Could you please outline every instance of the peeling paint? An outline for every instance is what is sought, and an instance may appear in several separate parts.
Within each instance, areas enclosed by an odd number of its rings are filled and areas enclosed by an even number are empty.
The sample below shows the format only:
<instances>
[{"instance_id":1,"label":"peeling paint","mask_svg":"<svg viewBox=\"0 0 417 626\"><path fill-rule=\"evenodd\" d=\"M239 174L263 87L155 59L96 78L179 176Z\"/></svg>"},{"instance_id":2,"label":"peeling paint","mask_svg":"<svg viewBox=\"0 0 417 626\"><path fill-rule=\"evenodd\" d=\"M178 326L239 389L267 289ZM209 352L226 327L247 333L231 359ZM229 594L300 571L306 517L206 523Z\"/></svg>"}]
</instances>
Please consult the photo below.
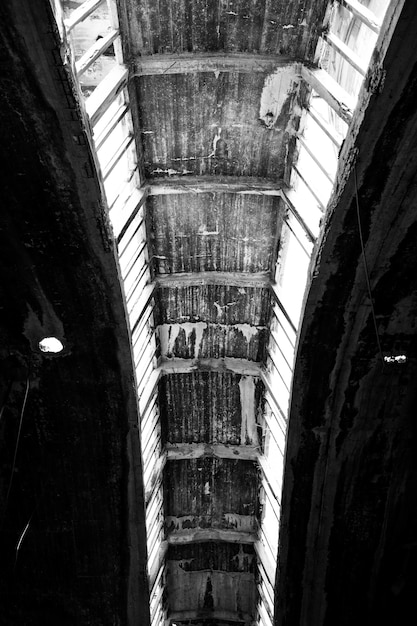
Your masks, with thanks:
<instances>
[{"instance_id":1,"label":"peeling paint","mask_svg":"<svg viewBox=\"0 0 417 626\"><path fill-rule=\"evenodd\" d=\"M257 529L257 521L254 515L249 515L231 513L224 513L219 520L210 515L193 515L175 516L169 515L165 517L165 528L167 533L182 531L212 528L214 529L231 530L250 533ZM204 495L211 495L209 482L206 482L204 486Z\"/></svg>"},{"instance_id":2,"label":"peeling paint","mask_svg":"<svg viewBox=\"0 0 417 626\"><path fill-rule=\"evenodd\" d=\"M225 526L225 528L245 532L250 532L254 530L255 517L248 515L240 515L233 513L226 513L223 515Z\"/></svg>"},{"instance_id":3,"label":"peeling paint","mask_svg":"<svg viewBox=\"0 0 417 626\"><path fill-rule=\"evenodd\" d=\"M221 138L221 134L222 130L221 127L218 127L218 131L215 136L213 140L213 146L212 144L213 149L211 153L210 152L209 157L211 157L215 156L216 152L217 144L218 142Z\"/></svg>"},{"instance_id":4,"label":"peeling paint","mask_svg":"<svg viewBox=\"0 0 417 626\"><path fill-rule=\"evenodd\" d=\"M217 219L216 220L216 230L212 231L209 231L206 224L202 225L198 228L198 235L203 236L214 235L218 235L220 234L219 227L219 223Z\"/></svg>"},{"instance_id":5,"label":"peeling paint","mask_svg":"<svg viewBox=\"0 0 417 626\"><path fill-rule=\"evenodd\" d=\"M250 566L254 558L254 555L244 552L242 543L239 546L239 552L233 556L233 560L237 562L237 567L238 571L247 571L248 565Z\"/></svg>"},{"instance_id":6,"label":"peeling paint","mask_svg":"<svg viewBox=\"0 0 417 626\"><path fill-rule=\"evenodd\" d=\"M190 529L197 528L198 524L196 516L191 515L187 516L183 516L179 517L173 516L165 516L165 526L168 531L174 531Z\"/></svg>"},{"instance_id":7,"label":"peeling paint","mask_svg":"<svg viewBox=\"0 0 417 626\"><path fill-rule=\"evenodd\" d=\"M258 443L255 407L255 383L252 376L242 376L239 383L241 406L241 445L251 444L256 446Z\"/></svg>"},{"instance_id":8,"label":"peeling paint","mask_svg":"<svg viewBox=\"0 0 417 626\"><path fill-rule=\"evenodd\" d=\"M161 168L157 168L151 171L153 175L158 174L168 174L168 176L177 175L182 175L182 171L180 170L176 170L171 168L163 169Z\"/></svg>"},{"instance_id":9,"label":"peeling paint","mask_svg":"<svg viewBox=\"0 0 417 626\"><path fill-rule=\"evenodd\" d=\"M158 325L158 332L161 348L161 354L169 358L178 355L179 351L186 350L189 354L189 358L197 359L202 358L206 355L214 338L221 338L224 343L224 347L236 345L239 341L241 358L249 357L249 353L256 351L266 329L266 326L254 326L245 323L232 325L228 324L212 324L205 322L184 322ZM240 344L239 335L243 336L245 344ZM254 340L256 344L251 344ZM178 340L180 344L176 344Z\"/></svg>"},{"instance_id":10,"label":"peeling paint","mask_svg":"<svg viewBox=\"0 0 417 626\"><path fill-rule=\"evenodd\" d=\"M158 327L158 332L161 345L162 354L169 356L175 352L175 343L181 331L185 332L186 338L185 336L186 343L194 343L194 349L193 352L194 358L198 358L201 350L201 346L204 332L208 327L207 323L202 322L192 323L187 322L180 324L165 324ZM192 336L194 333L194 342L192 340Z\"/></svg>"},{"instance_id":11,"label":"peeling paint","mask_svg":"<svg viewBox=\"0 0 417 626\"><path fill-rule=\"evenodd\" d=\"M268 76L265 80L263 90L261 95L259 117L269 128L273 127L280 114L284 104L292 90L294 86L294 73L293 69L287 68L279 68L275 73Z\"/></svg>"}]
</instances>

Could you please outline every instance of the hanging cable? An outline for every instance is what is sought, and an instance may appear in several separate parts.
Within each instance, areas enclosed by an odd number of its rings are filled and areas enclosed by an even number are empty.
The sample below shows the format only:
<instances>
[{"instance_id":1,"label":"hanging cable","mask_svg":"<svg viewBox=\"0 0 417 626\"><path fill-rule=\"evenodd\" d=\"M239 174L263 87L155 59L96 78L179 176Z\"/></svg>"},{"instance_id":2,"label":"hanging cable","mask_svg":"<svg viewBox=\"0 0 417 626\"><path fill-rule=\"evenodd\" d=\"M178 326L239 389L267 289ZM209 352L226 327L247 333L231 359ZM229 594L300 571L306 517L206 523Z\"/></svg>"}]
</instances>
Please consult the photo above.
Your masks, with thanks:
<instances>
[{"instance_id":1,"label":"hanging cable","mask_svg":"<svg viewBox=\"0 0 417 626\"><path fill-rule=\"evenodd\" d=\"M370 282L368 269L366 257L365 252L363 236L360 215L357 180L356 167L354 165L354 175L355 189L356 207L357 217L359 234L361 247L364 264L364 267L368 292L369 297L371 305L371 310L377 343L382 365L384 368L384 359L381 346L374 306Z\"/></svg>"},{"instance_id":2,"label":"hanging cable","mask_svg":"<svg viewBox=\"0 0 417 626\"><path fill-rule=\"evenodd\" d=\"M20 438L22 426L23 418L27 400L29 389L30 384L29 379L29 373L27 377L26 384L25 393L23 402L20 416L18 432L16 442L12 467L9 484L6 497L5 506L5 511L7 508L8 500L12 485L15 467L18 449Z\"/></svg>"},{"instance_id":3,"label":"hanging cable","mask_svg":"<svg viewBox=\"0 0 417 626\"><path fill-rule=\"evenodd\" d=\"M12 378L9 382L5 395L2 406L0 410L0 422L1 422L3 415L3 413L5 409L9 398L13 383L14 382Z\"/></svg>"},{"instance_id":4,"label":"hanging cable","mask_svg":"<svg viewBox=\"0 0 417 626\"><path fill-rule=\"evenodd\" d=\"M26 525L20 535L17 543L15 549L15 559L13 571L15 571L17 564L18 555L23 541L26 535L33 517L36 509L36 507L35 507Z\"/></svg>"}]
</instances>

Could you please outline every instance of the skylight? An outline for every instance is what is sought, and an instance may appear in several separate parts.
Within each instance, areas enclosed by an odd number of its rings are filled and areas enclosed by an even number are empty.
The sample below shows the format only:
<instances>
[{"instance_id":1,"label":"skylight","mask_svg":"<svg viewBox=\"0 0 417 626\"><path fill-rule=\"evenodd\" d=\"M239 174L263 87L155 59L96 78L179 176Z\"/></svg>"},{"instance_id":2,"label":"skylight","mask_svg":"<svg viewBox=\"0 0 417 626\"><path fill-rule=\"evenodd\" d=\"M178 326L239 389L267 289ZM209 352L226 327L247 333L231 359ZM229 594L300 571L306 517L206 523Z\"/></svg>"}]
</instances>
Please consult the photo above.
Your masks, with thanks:
<instances>
[{"instance_id":1,"label":"skylight","mask_svg":"<svg viewBox=\"0 0 417 626\"><path fill-rule=\"evenodd\" d=\"M263 281L271 296L270 336L265 361L259 364L248 361L252 369L241 373L240 388L248 382L245 393L254 396L255 378L263 384L262 410L255 416L261 436L257 446L253 440L250 459L259 470L261 518L255 539L250 539L257 557L257 624L272 626L274 610L274 594L286 433L296 344L312 255L335 183L340 149L348 129L388 0L360 3L355 0L343 0L329 5L327 30L319 43L317 69L297 64L269 81L261 103L261 114L266 119L272 101L275 115L282 102L271 93L284 75L288 85L299 84L308 91L308 99L301 115L301 125L295 132L296 156L289 165L289 188L249 189L245 193L275 195L283 217L279 252L271 274ZM123 64L115 0L88 0L74 9L74 2L62 0L65 30L72 52L72 61L90 122L95 151L116 240L130 326L137 383L145 497L151 626L163 626L168 618L163 598L166 575L166 557L169 540L165 531L163 477L167 463L178 460L175 450L163 445L157 385L169 369L171 324L154 328L155 289L163 288L163 278L158 284L152 274L144 203L153 190L141 181L127 84L129 72ZM187 342L193 334L195 344L201 345L208 325L194 320L189 326L176 324ZM171 373L176 367L193 368L198 360L198 349L195 358L171 365ZM219 446L211 446L208 453L224 458L233 453ZM200 237L218 236L220 230L217 226L201 228ZM386 363L403 363L404 355L385 356ZM236 374L237 358L220 364ZM211 280L221 282L221 272L212 272ZM54 0L55 13L58 19L62 7ZM206 482L203 495L210 496L210 485ZM251 330L243 327L242 336L247 339ZM182 621L175 616L172 626ZM200 448L189 448L196 455ZM217 126L218 137L224 131Z\"/></svg>"}]
</instances>

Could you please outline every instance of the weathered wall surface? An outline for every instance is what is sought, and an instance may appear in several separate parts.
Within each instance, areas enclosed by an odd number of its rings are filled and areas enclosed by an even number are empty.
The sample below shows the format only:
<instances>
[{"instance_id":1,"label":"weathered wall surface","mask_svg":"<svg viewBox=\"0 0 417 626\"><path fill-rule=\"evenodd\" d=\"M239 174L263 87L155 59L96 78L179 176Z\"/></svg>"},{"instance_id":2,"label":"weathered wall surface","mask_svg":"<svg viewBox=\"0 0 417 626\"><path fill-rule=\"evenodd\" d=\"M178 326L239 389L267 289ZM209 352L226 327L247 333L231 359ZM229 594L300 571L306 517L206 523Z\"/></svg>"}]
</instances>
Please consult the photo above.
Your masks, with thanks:
<instances>
[{"instance_id":1,"label":"weathered wall surface","mask_svg":"<svg viewBox=\"0 0 417 626\"><path fill-rule=\"evenodd\" d=\"M49 2L17 1L0 5L0 39L1 61L0 96L1 161L0 184L2 192L0 218L0 394L2 399L0 438L0 587L1 623L11 626L25 624L125 624L129 617L146 626L149 620L143 499L133 370L128 333L113 240L108 225L101 189L75 87L55 27ZM40 353L38 341L51 334L61 340L65 349L55 357ZM135 547L128 559L129 546Z\"/></svg>"},{"instance_id":2,"label":"weathered wall surface","mask_svg":"<svg viewBox=\"0 0 417 626\"><path fill-rule=\"evenodd\" d=\"M159 397L164 438L171 443L217 443L233 445L257 444L256 413L258 409L261 383L255 384L253 377L227 372L223 373L202 371L185 374L173 374L163 377L159 386Z\"/></svg>"},{"instance_id":3,"label":"weathered wall surface","mask_svg":"<svg viewBox=\"0 0 417 626\"><path fill-rule=\"evenodd\" d=\"M351 125L358 135L342 151L342 162L352 166L340 171L334 212L330 211L322 239L303 322L293 384L293 402L290 416L284 488L276 622L279 626L319 624L331 625L407 623L414 608L416 583L417 508L416 437L416 400L417 350L415 322L417 316L416 241L417 84L415 39L416 15L414 2L406 2L386 55L376 53L369 76L384 75L384 84L375 92L367 81L363 95L368 108L359 107ZM371 294L368 289L364 256L368 267Z\"/></svg>"},{"instance_id":4,"label":"weathered wall surface","mask_svg":"<svg viewBox=\"0 0 417 626\"><path fill-rule=\"evenodd\" d=\"M274 124L269 128L262 119L266 112L261 104L262 94L269 87L268 78L262 73L221 72L217 75L213 72L159 76L143 76L136 79L137 98L139 103L140 132L143 145L145 170L148 177L199 174L257 176L278 180L283 177L288 147L292 132L298 123L299 108L294 107L298 97L297 79L293 65L277 70L279 74L275 87L274 100L280 103L278 108L271 102L270 107L274 117Z\"/></svg>"},{"instance_id":5,"label":"weathered wall surface","mask_svg":"<svg viewBox=\"0 0 417 626\"><path fill-rule=\"evenodd\" d=\"M224 193L226 194L191 194L150 197L148 209L153 260L158 273L200 272L205 271L230 272L270 272L276 253L277 238L282 220L277 199L259 196L248 196Z\"/></svg>"},{"instance_id":6,"label":"weathered wall surface","mask_svg":"<svg viewBox=\"0 0 417 626\"><path fill-rule=\"evenodd\" d=\"M221 0L217 2L208 2L204 0L162 0L156 4L150 0L133 0L126 3L126 10L128 18L130 51L133 55L195 51L254 52L263 53L286 54L300 58L310 58L314 53L315 45L327 2L322 1L304 0L297 2L285 2L281 0Z\"/></svg>"},{"instance_id":7,"label":"weathered wall surface","mask_svg":"<svg viewBox=\"0 0 417 626\"><path fill-rule=\"evenodd\" d=\"M168 530L183 530L199 528L210 528L236 530L247 532L255 530L257 525L257 469L252 462L205 457L200 459L191 459L168 462L164 474L164 495L166 526Z\"/></svg>"}]
</instances>

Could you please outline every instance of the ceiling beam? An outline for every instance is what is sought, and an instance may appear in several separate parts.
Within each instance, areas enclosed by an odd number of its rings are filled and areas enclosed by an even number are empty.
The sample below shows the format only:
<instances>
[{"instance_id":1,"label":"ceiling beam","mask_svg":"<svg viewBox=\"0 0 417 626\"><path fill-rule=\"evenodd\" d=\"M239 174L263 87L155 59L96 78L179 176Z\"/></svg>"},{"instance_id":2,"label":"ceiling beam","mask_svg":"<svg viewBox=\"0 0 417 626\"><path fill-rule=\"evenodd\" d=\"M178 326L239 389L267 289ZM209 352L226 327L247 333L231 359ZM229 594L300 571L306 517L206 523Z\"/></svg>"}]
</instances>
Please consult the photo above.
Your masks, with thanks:
<instances>
[{"instance_id":1,"label":"ceiling beam","mask_svg":"<svg viewBox=\"0 0 417 626\"><path fill-rule=\"evenodd\" d=\"M286 320L295 334L297 333L297 327L292 320L282 303L280 297L277 284L275 283L271 283L270 288L271 295L272 295L274 300L283 314Z\"/></svg>"},{"instance_id":2,"label":"ceiling beam","mask_svg":"<svg viewBox=\"0 0 417 626\"><path fill-rule=\"evenodd\" d=\"M225 621L241 623L244 622L248 624L253 624L253 615L252 615L239 611L239 613L223 610L195 609L197 610L180 611L176 611L169 613L169 623L178 622L182 622L192 620L203 620L207 619L215 622Z\"/></svg>"},{"instance_id":3,"label":"ceiling beam","mask_svg":"<svg viewBox=\"0 0 417 626\"><path fill-rule=\"evenodd\" d=\"M148 191L149 195L169 195L173 194L226 192L253 195L259 195L280 196L280 190L286 185L280 180L276 181L255 177L232 176L222 177L194 176L174 176L176 177L148 179L144 184L148 186Z\"/></svg>"},{"instance_id":4,"label":"ceiling beam","mask_svg":"<svg viewBox=\"0 0 417 626\"><path fill-rule=\"evenodd\" d=\"M324 69L311 69L305 66L301 66L301 76L327 103L336 113L342 120L349 124L352 118L352 115L355 108L355 102L352 96L345 91Z\"/></svg>"},{"instance_id":5,"label":"ceiling beam","mask_svg":"<svg viewBox=\"0 0 417 626\"><path fill-rule=\"evenodd\" d=\"M119 35L118 29L113 29L104 36L97 40L95 42L82 56L75 64L76 73L78 78L84 74L102 54L106 51Z\"/></svg>"},{"instance_id":6,"label":"ceiling beam","mask_svg":"<svg viewBox=\"0 0 417 626\"><path fill-rule=\"evenodd\" d=\"M177 374L184 374L199 371L225 372L228 371L238 374L248 376L261 377L262 373L262 368L260 363L242 359L224 357L226 358L190 359L176 359L162 360L159 365L158 369L162 375Z\"/></svg>"},{"instance_id":7,"label":"ceiling beam","mask_svg":"<svg viewBox=\"0 0 417 626\"><path fill-rule=\"evenodd\" d=\"M272 73L278 68L292 65L298 66L299 62L291 57L280 55L265 55L242 53L228 54L217 53L192 53L170 54L159 54L137 57L133 63L133 77L150 75L185 74L200 72L216 72Z\"/></svg>"},{"instance_id":8,"label":"ceiling beam","mask_svg":"<svg viewBox=\"0 0 417 626\"><path fill-rule=\"evenodd\" d=\"M329 45L338 53L359 73L363 76L365 76L367 70L368 64L364 62L360 56L354 52L351 48L332 32L323 33L323 37L327 44Z\"/></svg>"},{"instance_id":9,"label":"ceiling beam","mask_svg":"<svg viewBox=\"0 0 417 626\"><path fill-rule=\"evenodd\" d=\"M155 277L155 281L156 287L165 288L172 288L194 286L217 285L244 287L263 287L268 288L272 282L268 273L220 272L213 271L211 272L177 273L165 275L160 275Z\"/></svg>"},{"instance_id":10,"label":"ceiling beam","mask_svg":"<svg viewBox=\"0 0 417 626\"><path fill-rule=\"evenodd\" d=\"M83 21L93 13L105 0L88 0L83 3L76 9L72 13L70 17L64 21L67 33L67 34L78 24Z\"/></svg>"},{"instance_id":11,"label":"ceiling beam","mask_svg":"<svg viewBox=\"0 0 417 626\"><path fill-rule=\"evenodd\" d=\"M91 123L93 127L104 114L107 110L112 102L127 84L128 75L128 71L124 66L118 65L107 74L105 78L100 83L85 103L85 107Z\"/></svg>"},{"instance_id":12,"label":"ceiling beam","mask_svg":"<svg viewBox=\"0 0 417 626\"><path fill-rule=\"evenodd\" d=\"M177 531L173 531L169 533L166 540L171 545L181 545L193 543L214 542L222 542L238 544L255 544L258 540L257 534L255 533L231 530L209 528L211 529L192 529Z\"/></svg>"},{"instance_id":13,"label":"ceiling beam","mask_svg":"<svg viewBox=\"0 0 417 626\"><path fill-rule=\"evenodd\" d=\"M260 195L276 197L280 197L286 204L305 231L309 239L314 243L315 238L292 204L288 200L286 193L288 187L282 180L276 181L272 181L267 179L252 177L229 176L225 178L219 178L203 176L185 176L183 177L177 177L149 179L145 182L142 188L146 191L148 196L173 195L192 193L214 193L218 192L229 193L234 193L242 195Z\"/></svg>"},{"instance_id":14,"label":"ceiling beam","mask_svg":"<svg viewBox=\"0 0 417 626\"><path fill-rule=\"evenodd\" d=\"M303 219L293 203L290 197L291 189L288 193L282 190L280 195L287 208L298 222L303 229L306 235L310 242L314 244L316 240L316 238Z\"/></svg>"},{"instance_id":15,"label":"ceiling beam","mask_svg":"<svg viewBox=\"0 0 417 626\"><path fill-rule=\"evenodd\" d=\"M380 20L376 16L375 14L363 5L357 0L338 0L340 4L347 8L353 15L361 21L369 28L378 34L380 30L381 24Z\"/></svg>"},{"instance_id":16,"label":"ceiling beam","mask_svg":"<svg viewBox=\"0 0 417 626\"><path fill-rule=\"evenodd\" d=\"M254 461L258 461L259 457L259 451L257 446L241 445L228 445L216 444L194 443L190 444L184 443L173 444L167 442L165 449L167 457L167 461L193 459L200 458L205 456L237 460Z\"/></svg>"},{"instance_id":17,"label":"ceiling beam","mask_svg":"<svg viewBox=\"0 0 417 626\"><path fill-rule=\"evenodd\" d=\"M322 116L319 111L316 110L314 106L314 99L311 99L308 106L307 113L315 122L332 142L335 146L339 149L343 141L343 137L330 122L326 121Z\"/></svg>"}]
</instances>

